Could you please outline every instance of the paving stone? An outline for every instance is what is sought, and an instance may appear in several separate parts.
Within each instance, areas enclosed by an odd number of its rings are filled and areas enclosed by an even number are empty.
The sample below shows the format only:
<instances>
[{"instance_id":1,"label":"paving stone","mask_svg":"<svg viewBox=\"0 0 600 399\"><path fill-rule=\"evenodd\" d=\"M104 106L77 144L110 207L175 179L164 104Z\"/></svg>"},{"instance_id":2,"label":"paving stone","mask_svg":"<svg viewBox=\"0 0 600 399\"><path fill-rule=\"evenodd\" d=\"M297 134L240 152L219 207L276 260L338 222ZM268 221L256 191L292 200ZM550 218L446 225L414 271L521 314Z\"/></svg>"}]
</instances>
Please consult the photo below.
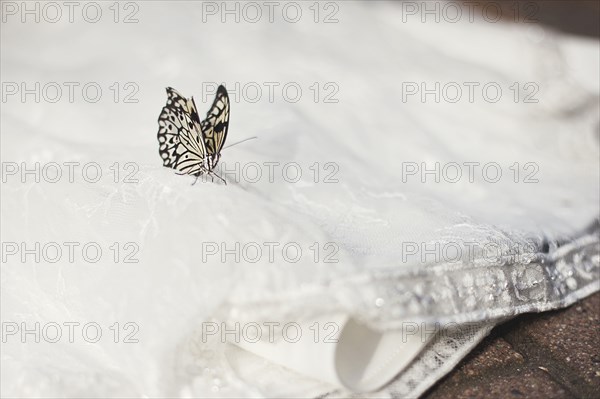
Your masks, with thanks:
<instances>
[{"instance_id":1,"label":"paving stone","mask_svg":"<svg viewBox=\"0 0 600 399\"><path fill-rule=\"evenodd\" d=\"M567 309L521 318L511 324L504 337L530 364L548 372L553 379L580 397L600 398L600 292L572 306Z\"/></svg>"},{"instance_id":2,"label":"paving stone","mask_svg":"<svg viewBox=\"0 0 600 399\"><path fill-rule=\"evenodd\" d=\"M509 361L509 364L495 369L490 367L485 373L478 373L470 375L458 369L453 372L422 397L429 399L445 399L498 398L575 398L572 394L557 383L543 370L532 368L527 365L515 366L517 362ZM486 357L486 351L481 354Z\"/></svg>"},{"instance_id":3,"label":"paving stone","mask_svg":"<svg viewBox=\"0 0 600 399\"><path fill-rule=\"evenodd\" d=\"M504 339L491 336L486 338L478 347L465 358L457 368L457 372L465 375L471 377L486 375L489 372L501 367L505 367L511 365L516 367L524 363L524 359L521 354L513 350L511 346Z\"/></svg>"},{"instance_id":4,"label":"paving stone","mask_svg":"<svg viewBox=\"0 0 600 399\"><path fill-rule=\"evenodd\" d=\"M447 376L430 389L423 397L428 399L467 398L600 398L600 293L597 293L566 309L544 313L523 315L498 327Z\"/></svg>"},{"instance_id":5,"label":"paving stone","mask_svg":"<svg viewBox=\"0 0 600 399\"><path fill-rule=\"evenodd\" d=\"M534 394L543 394L548 398L567 398L572 397L546 374L538 369L529 370L522 355L512 349L511 345L498 335L496 330L488 337L455 368L450 374L422 397L429 399L462 398L509 398L530 397Z\"/></svg>"}]
</instances>

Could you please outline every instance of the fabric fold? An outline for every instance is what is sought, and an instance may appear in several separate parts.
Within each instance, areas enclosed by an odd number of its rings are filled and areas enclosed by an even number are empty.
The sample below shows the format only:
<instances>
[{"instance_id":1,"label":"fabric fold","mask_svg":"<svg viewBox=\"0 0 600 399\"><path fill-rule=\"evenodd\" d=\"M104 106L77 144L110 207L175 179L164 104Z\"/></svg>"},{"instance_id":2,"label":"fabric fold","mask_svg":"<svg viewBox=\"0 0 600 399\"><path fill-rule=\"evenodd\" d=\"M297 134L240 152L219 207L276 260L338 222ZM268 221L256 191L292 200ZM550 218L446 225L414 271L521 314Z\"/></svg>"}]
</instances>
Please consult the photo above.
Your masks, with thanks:
<instances>
[{"instance_id":1,"label":"fabric fold","mask_svg":"<svg viewBox=\"0 0 600 399\"><path fill-rule=\"evenodd\" d=\"M340 388L355 392L369 392L379 389L388 383L414 359L435 334L416 323L406 323L402 329L382 332L370 328L345 315L331 315L301 323L294 323L293 329L295 337L288 337L288 328L276 339L264 339L253 342L243 338L236 344L242 348L292 370ZM230 326L229 331L235 328Z\"/></svg>"}]
</instances>

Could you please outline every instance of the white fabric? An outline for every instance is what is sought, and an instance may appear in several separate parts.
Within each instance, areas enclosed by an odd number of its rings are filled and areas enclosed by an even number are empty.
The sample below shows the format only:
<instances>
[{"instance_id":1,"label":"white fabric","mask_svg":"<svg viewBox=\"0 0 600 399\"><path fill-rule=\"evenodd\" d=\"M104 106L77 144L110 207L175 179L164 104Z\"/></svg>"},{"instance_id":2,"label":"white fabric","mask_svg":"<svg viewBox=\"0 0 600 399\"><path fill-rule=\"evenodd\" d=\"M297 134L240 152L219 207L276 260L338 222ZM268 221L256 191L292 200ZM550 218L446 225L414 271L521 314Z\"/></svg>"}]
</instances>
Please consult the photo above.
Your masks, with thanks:
<instances>
[{"instance_id":1,"label":"white fabric","mask_svg":"<svg viewBox=\"0 0 600 399\"><path fill-rule=\"evenodd\" d=\"M425 334L418 325L407 325L403 328L384 332L378 331L361 324L345 315L337 315L312 320L299 325L304 334L297 340L295 336L273 342L265 341L242 340L237 344L242 348L276 363L311 377L354 392L368 392L377 390L388 383L416 357L435 334ZM339 332L331 328L325 339L315 339L315 323L320 326L332 323L339 327ZM429 330L434 332L435 328L430 326ZM229 326L230 331L235 326ZM237 367L247 367L241 364Z\"/></svg>"},{"instance_id":2,"label":"white fabric","mask_svg":"<svg viewBox=\"0 0 600 399\"><path fill-rule=\"evenodd\" d=\"M2 264L2 323L99 323L106 338L92 345L84 340L31 343L10 335L2 345L2 396L86 397L347 396L353 391L373 391L373 396L417 396L447 372L500 321L517 313L562 307L598 290L598 234L583 231L599 214L598 83L599 53L597 41L566 36L535 25L490 24L484 21L434 24L402 23L401 6L395 2L339 2L338 24L316 24L308 17L297 23L221 23L216 17L202 23L200 2L139 2L138 24L116 24L108 17L99 22L21 23L13 18L2 24L2 82L98 82L105 91L100 102L21 102L13 96L1 103L2 162L98 162L106 172L114 162L139 164L138 184L124 182L105 172L100 182L22 183L12 176L2 183L2 242L96 242L109 253L96 264L81 262L38 263L13 257ZM230 90L235 82L297 82L305 90L301 101L267 100L232 102L229 143L256 135L260 138L223 151L222 163L299 162L304 173L299 183L232 181L227 186L193 181L161 166L156 137L158 115L166 99L164 88L169 85L207 107L200 93L203 82L225 82ZM282 349L224 344L217 334L207 341L201 332L206 323L295 322L309 327L315 319L358 324L393 338L406 323L456 325L460 328L421 339L387 368L379 357L395 344L387 340L373 354L347 351L336 364L335 344L324 353L310 345ZM402 162L498 162L506 173L514 162L538 164L538 184L516 184L509 177L498 182L421 183L418 179L401 182ZM498 82L507 92L498 103L401 101L402 82ZM494 262L482 260L482 254L450 264L420 259L420 254L404 259L403 242L429 243L499 243L503 255L533 243L534 258ZM232 257L202 261L201 242L233 243L296 242L306 251L297 263L236 263ZM107 249L114 243L139 243L138 263L115 263ZM515 103L508 88L514 83L538 82L537 104ZM314 243L337 242L339 263L315 263L308 249ZM133 81L139 86L138 103L114 103L109 86ZM315 83L336 82L338 104L314 103L309 87ZM308 166L334 161L339 167L336 184L315 183ZM110 325L136 322L138 343L114 343ZM361 369L378 376L375 382L360 379ZM542 249L544 240L550 244L547 256ZM396 339L394 351L404 344Z\"/></svg>"}]
</instances>

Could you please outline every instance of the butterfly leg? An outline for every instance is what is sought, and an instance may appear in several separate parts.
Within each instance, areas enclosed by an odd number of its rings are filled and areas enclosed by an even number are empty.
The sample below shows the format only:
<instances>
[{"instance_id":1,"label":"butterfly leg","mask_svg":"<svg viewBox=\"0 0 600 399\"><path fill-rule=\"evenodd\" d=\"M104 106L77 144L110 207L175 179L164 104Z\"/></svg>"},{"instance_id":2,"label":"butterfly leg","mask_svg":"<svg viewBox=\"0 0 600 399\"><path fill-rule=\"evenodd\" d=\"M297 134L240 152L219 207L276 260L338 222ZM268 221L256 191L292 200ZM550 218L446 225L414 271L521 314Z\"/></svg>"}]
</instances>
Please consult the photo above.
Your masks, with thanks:
<instances>
[{"instance_id":1,"label":"butterfly leg","mask_svg":"<svg viewBox=\"0 0 600 399\"><path fill-rule=\"evenodd\" d=\"M221 180L226 186L227 184L227 183L223 178L211 171L210 173L212 178L212 176L214 176Z\"/></svg>"}]
</instances>

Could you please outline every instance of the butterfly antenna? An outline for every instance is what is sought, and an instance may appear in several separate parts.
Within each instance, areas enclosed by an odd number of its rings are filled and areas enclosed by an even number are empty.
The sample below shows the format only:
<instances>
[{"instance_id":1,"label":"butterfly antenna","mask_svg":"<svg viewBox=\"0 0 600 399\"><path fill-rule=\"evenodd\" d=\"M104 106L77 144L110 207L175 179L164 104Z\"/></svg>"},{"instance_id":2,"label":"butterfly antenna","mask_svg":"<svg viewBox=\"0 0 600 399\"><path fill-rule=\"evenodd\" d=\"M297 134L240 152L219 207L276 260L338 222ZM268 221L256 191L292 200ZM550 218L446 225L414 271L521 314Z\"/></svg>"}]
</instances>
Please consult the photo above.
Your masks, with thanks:
<instances>
[{"instance_id":1,"label":"butterfly antenna","mask_svg":"<svg viewBox=\"0 0 600 399\"><path fill-rule=\"evenodd\" d=\"M255 139L258 137L256 136L252 136L254 137L247 138L243 140L237 142L229 145L223 148L223 149L231 147L249 140Z\"/></svg>"}]
</instances>

